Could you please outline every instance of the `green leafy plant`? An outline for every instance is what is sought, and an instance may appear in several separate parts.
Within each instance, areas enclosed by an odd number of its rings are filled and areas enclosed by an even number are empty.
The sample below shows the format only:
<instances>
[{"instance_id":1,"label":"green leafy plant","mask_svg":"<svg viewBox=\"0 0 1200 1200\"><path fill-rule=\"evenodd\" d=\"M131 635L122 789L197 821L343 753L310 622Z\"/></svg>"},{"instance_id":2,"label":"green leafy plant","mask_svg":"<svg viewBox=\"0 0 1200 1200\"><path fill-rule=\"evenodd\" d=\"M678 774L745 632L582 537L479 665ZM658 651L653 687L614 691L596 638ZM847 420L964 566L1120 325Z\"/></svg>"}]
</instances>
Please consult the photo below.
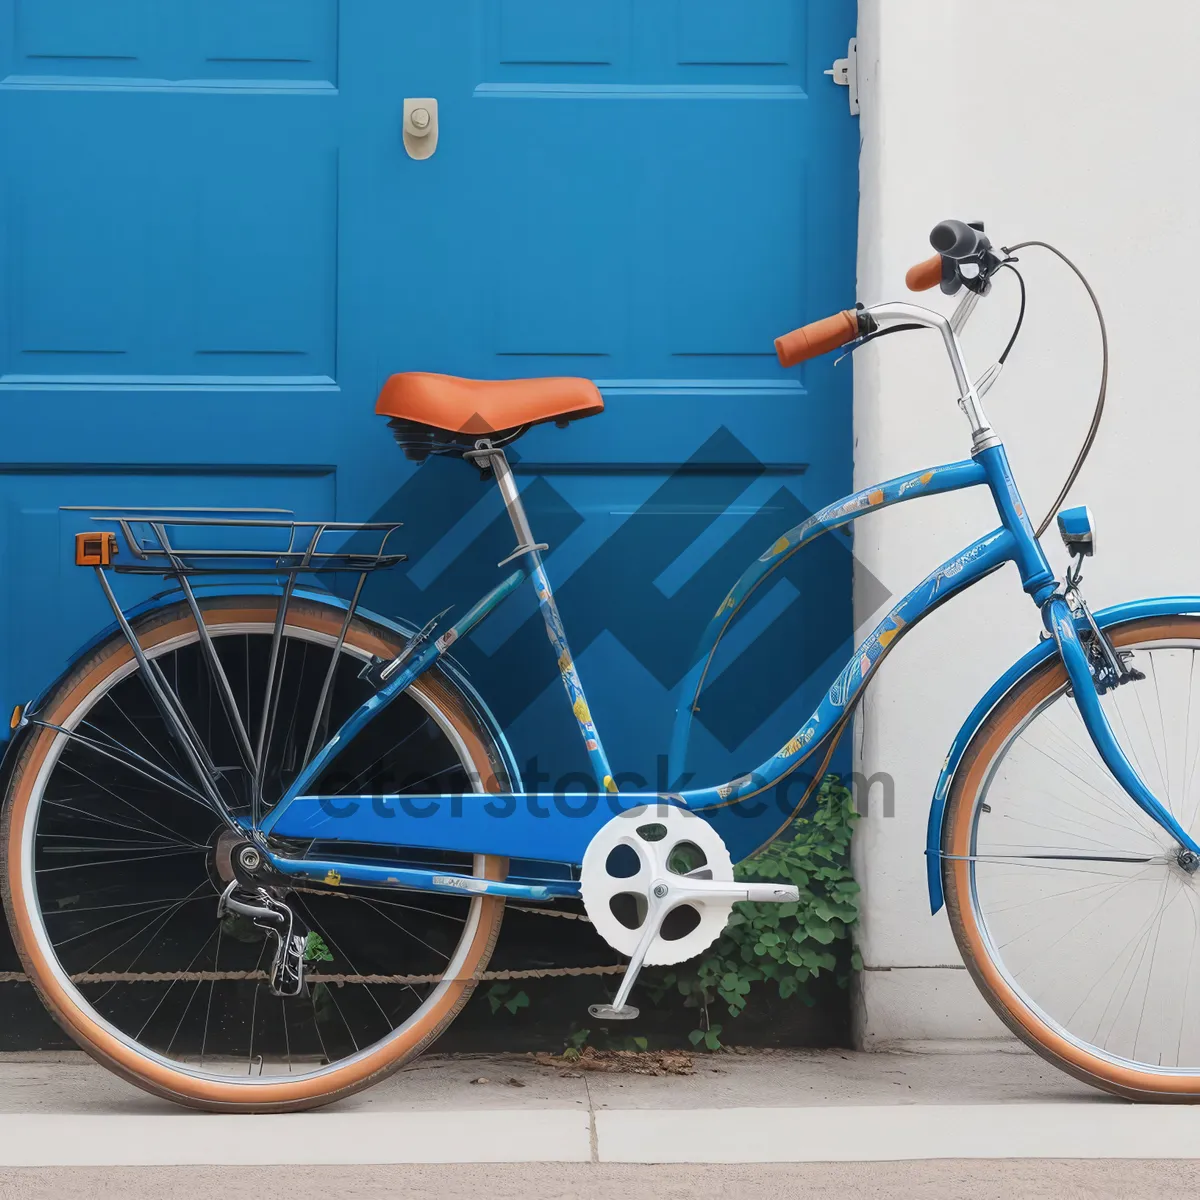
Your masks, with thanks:
<instances>
[{"instance_id":1,"label":"green leafy plant","mask_svg":"<svg viewBox=\"0 0 1200 1200\"><path fill-rule=\"evenodd\" d=\"M644 1036L629 1035L622 1037L610 1037L607 1041L605 1049L639 1052L646 1052L649 1048L649 1039Z\"/></svg>"},{"instance_id":2,"label":"green leafy plant","mask_svg":"<svg viewBox=\"0 0 1200 1200\"><path fill-rule=\"evenodd\" d=\"M591 1030L587 1028L575 1028L565 1040L563 1055L565 1061L576 1061L580 1058L582 1049L587 1045Z\"/></svg>"},{"instance_id":3,"label":"green leafy plant","mask_svg":"<svg viewBox=\"0 0 1200 1200\"><path fill-rule=\"evenodd\" d=\"M863 964L852 942L852 929L858 917L858 885L851 876L850 844L857 817L850 791L832 774L821 781L811 815L794 819L766 848L734 868L737 878L793 884L800 890L799 901L785 904L739 903L721 936L703 957L672 969L648 968L640 977L654 1003L660 1006L670 993L679 992L686 1007L698 1010L697 1027L688 1034L692 1046L721 1050L725 1024L712 1018L722 1004L730 1019L736 1019L746 1008L756 987L771 984L783 999L794 998L807 1005L816 1003L810 986L822 972L832 972L842 987ZM528 995L508 982L495 982L485 992L493 1015L503 1008L512 1015L531 1004ZM597 1031L577 1027L566 1039L564 1058L575 1060ZM648 1043L644 1037L614 1037L601 1033L609 1049L647 1049ZM675 869L690 870L695 863L679 862Z\"/></svg>"},{"instance_id":4,"label":"green leafy plant","mask_svg":"<svg viewBox=\"0 0 1200 1200\"><path fill-rule=\"evenodd\" d=\"M309 931L306 938L304 954L305 962L334 962L333 956L321 935L315 931Z\"/></svg>"},{"instance_id":5,"label":"green leafy plant","mask_svg":"<svg viewBox=\"0 0 1200 1200\"><path fill-rule=\"evenodd\" d=\"M504 1008L511 1015L515 1015L522 1008L528 1007L530 1003L529 997L523 989L512 995L512 984L508 982L494 982L487 990L485 994L493 1014Z\"/></svg>"},{"instance_id":6,"label":"green leafy plant","mask_svg":"<svg viewBox=\"0 0 1200 1200\"><path fill-rule=\"evenodd\" d=\"M853 970L861 970L861 959L851 943L851 930L857 919L859 887L850 873L850 844L857 816L850 792L836 776L828 776L821 782L812 816L793 819L789 830L735 869L737 878L793 884L800 890L800 900L783 904L738 903L723 934L703 957L670 970L647 971L643 978L657 1004L674 988L684 997L685 1006L699 1010L699 1026L688 1035L692 1044L718 1051L725 1026L712 1020L713 1010L721 1002L731 1019L742 1014L756 985L773 984L783 1000L794 997L808 1006L815 1002L809 985L823 972L838 972L838 982L845 987Z\"/></svg>"}]
</instances>

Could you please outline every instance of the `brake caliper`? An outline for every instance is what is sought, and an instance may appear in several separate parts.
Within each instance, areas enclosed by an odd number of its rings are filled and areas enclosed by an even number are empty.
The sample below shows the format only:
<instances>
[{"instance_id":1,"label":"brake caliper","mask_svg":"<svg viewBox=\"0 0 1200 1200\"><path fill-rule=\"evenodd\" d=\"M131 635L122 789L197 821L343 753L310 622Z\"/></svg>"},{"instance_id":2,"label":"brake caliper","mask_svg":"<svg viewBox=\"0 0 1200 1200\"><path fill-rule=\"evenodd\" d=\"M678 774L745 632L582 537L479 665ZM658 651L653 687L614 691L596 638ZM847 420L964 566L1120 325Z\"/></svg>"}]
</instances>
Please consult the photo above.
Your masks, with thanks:
<instances>
[{"instance_id":1,"label":"brake caliper","mask_svg":"<svg viewBox=\"0 0 1200 1200\"><path fill-rule=\"evenodd\" d=\"M1087 627L1080 631L1080 641L1085 650L1098 694L1103 695L1119 686L1145 679L1144 673L1130 665L1134 657L1133 651L1117 650L1105 632L1099 627L1078 588L1080 578L1079 571L1068 571L1065 598L1074 615L1084 619Z\"/></svg>"}]
</instances>

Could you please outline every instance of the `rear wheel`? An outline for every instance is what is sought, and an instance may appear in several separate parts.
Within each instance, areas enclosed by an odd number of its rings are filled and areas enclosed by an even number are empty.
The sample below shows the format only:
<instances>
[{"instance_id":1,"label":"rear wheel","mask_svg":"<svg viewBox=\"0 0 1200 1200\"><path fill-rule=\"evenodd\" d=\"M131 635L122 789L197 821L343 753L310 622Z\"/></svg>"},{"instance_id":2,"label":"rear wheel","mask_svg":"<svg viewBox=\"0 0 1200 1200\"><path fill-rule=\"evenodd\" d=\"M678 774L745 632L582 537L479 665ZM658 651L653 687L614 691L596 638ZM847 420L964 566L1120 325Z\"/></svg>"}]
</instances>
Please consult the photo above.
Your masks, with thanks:
<instances>
[{"instance_id":1,"label":"rear wheel","mask_svg":"<svg viewBox=\"0 0 1200 1200\"><path fill-rule=\"evenodd\" d=\"M18 755L0 833L5 843L4 899L13 936L31 981L65 1030L93 1057L147 1090L193 1106L221 1110L284 1111L327 1103L379 1080L426 1047L460 1011L490 957L502 916L502 900L305 884L282 896L307 929L308 987L297 998L280 998L266 986L272 941L244 916L216 917L217 896L231 877L227 828L210 808L177 784L196 781L154 703L128 644L119 634L74 667L36 715L49 726L32 730ZM392 657L403 643L392 633L356 617L338 654L326 711L317 719L318 702L345 615L333 606L293 598L279 651L278 706L269 724L260 788L255 788L187 608L176 605L137 622L138 639L174 691L218 771L221 795L235 816L261 811L277 800L302 766L315 722L317 746L371 691L358 672L371 655ZM361 794L511 789L492 739L459 688L435 669L416 683L338 757L321 784L323 791ZM250 596L203 602L204 618L246 727L256 741L278 598ZM370 857L502 879L508 867L502 858L371 848Z\"/></svg>"},{"instance_id":2,"label":"rear wheel","mask_svg":"<svg viewBox=\"0 0 1200 1200\"><path fill-rule=\"evenodd\" d=\"M964 961L989 1002L1013 1032L1044 1057L1089 1083L1133 1099L1200 1100L1200 873L1163 830L1132 801L1104 767L1085 728L1056 658L1021 681L976 732L955 775L945 820L942 850L947 909ZM1109 634L1146 678L1117 688L1102 700L1115 734L1144 780L1193 838L1200 824L1200 617L1174 616L1127 623Z\"/></svg>"}]
</instances>

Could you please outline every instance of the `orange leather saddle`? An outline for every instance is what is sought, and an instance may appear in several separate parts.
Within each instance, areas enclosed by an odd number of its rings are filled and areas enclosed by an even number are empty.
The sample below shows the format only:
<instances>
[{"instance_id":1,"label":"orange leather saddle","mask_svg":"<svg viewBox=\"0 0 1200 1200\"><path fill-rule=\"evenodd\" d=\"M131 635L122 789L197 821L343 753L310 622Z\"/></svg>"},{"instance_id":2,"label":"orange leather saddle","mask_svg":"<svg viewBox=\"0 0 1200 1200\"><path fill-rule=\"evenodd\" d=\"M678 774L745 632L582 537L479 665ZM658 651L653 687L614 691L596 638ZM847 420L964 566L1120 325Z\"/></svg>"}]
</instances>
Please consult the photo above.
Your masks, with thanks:
<instances>
[{"instance_id":1,"label":"orange leather saddle","mask_svg":"<svg viewBox=\"0 0 1200 1200\"><path fill-rule=\"evenodd\" d=\"M398 441L408 449L414 437L425 444L425 453L473 443L476 438L513 434L531 425L553 420L563 426L569 421L601 413L605 405L597 386L587 379L566 377L481 381L432 373L410 372L392 375L383 386L376 405L375 413L390 417Z\"/></svg>"}]
</instances>

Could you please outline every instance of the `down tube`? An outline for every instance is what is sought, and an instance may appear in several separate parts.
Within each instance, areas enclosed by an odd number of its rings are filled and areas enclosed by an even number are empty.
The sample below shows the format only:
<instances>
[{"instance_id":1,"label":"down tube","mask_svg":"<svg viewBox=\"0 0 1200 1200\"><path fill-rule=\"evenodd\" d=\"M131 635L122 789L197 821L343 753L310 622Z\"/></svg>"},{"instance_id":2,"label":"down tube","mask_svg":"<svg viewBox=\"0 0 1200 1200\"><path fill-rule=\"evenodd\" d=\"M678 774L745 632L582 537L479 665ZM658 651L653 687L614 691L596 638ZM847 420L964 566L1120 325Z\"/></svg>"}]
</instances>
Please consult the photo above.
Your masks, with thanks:
<instances>
[{"instance_id":1,"label":"down tube","mask_svg":"<svg viewBox=\"0 0 1200 1200\"><path fill-rule=\"evenodd\" d=\"M1016 547L1014 536L1004 528L998 528L937 568L893 607L853 655L806 724L775 755L753 771L718 787L690 790L681 794L688 807L706 818L721 835L735 861L740 861L776 836L785 827L821 779L836 743L864 688L886 653L899 638L938 606L1013 558Z\"/></svg>"},{"instance_id":2,"label":"down tube","mask_svg":"<svg viewBox=\"0 0 1200 1200\"><path fill-rule=\"evenodd\" d=\"M679 699L669 753L668 778L675 779L683 775L692 722L703 686L718 646L736 616L760 586L803 547L825 533L848 524L867 513L916 498L986 484L988 476L983 464L973 459L929 468L901 476L861 490L826 506L777 539L744 573L726 596L706 628L693 659L693 664L679 686Z\"/></svg>"}]
</instances>

